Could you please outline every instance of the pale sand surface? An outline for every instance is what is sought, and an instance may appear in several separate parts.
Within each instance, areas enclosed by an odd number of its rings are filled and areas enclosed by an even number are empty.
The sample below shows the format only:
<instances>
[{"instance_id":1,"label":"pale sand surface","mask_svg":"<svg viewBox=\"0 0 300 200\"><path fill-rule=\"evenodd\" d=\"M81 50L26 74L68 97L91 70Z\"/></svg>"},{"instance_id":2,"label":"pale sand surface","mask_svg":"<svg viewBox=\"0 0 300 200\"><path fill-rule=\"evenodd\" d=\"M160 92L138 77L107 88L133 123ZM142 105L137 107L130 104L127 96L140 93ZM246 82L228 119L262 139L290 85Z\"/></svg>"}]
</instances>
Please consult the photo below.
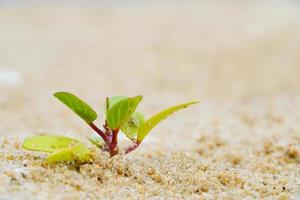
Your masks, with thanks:
<instances>
[{"instance_id":1,"label":"pale sand surface","mask_svg":"<svg viewBox=\"0 0 300 200\"><path fill-rule=\"evenodd\" d=\"M0 7L0 180L0 199L193 199L300 199L300 11L299 3L240 3L229 1L222 4L211 3L165 4L161 3L138 5L80 7L76 6ZM105 97L118 94L132 95L143 94L144 100L139 109L148 116L167 106L193 99L200 99L201 103L177 114L165 121L150 134L140 148L128 156L117 156L110 160L106 154L95 149L95 162L77 166L67 165L43 166L45 154L23 151L20 146L25 136L44 133L62 134L80 139L89 144L85 138L93 132L77 117L50 95L57 90L72 91L90 103L99 112L103 111ZM128 140L121 138L121 147L128 145ZM104 121L101 113L97 123Z\"/></svg>"}]
</instances>

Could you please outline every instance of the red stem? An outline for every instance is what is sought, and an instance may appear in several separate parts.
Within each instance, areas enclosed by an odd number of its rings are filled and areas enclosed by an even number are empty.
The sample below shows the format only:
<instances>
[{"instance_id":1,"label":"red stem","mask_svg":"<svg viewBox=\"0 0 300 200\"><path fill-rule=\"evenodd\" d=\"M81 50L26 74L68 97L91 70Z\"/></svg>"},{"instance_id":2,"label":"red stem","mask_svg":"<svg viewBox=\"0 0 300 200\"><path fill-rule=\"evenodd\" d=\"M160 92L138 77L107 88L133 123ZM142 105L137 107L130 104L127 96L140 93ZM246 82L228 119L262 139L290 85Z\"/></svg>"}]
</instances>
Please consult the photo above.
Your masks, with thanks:
<instances>
[{"instance_id":1,"label":"red stem","mask_svg":"<svg viewBox=\"0 0 300 200\"><path fill-rule=\"evenodd\" d=\"M89 125L94 131L98 133L98 135L102 137L102 138L108 146L110 143L108 136L102 131L94 124L92 122L90 123L89 124Z\"/></svg>"},{"instance_id":2,"label":"red stem","mask_svg":"<svg viewBox=\"0 0 300 200\"><path fill-rule=\"evenodd\" d=\"M111 142L115 144L119 143L118 142L118 136L117 138L119 130L119 129L113 131L112 141Z\"/></svg>"},{"instance_id":3,"label":"red stem","mask_svg":"<svg viewBox=\"0 0 300 200\"><path fill-rule=\"evenodd\" d=\"M89 123L89 125L94 131L98 133L99 136L101 136L103 140L104 140L106 145L105 146L104 151L108 151L110 153L110 157L114 157L113 156L118 154L119 153L118 144L118 135L119 129L113 130L109 129L105 124L104 127L106 131L104 132L98 128L95 124L91 123ZM140 142L134 141L133 140L133 144L126 149L125 154L127 154L131 152L137 148L140 144Z\"/></svg>"},{"instance_id":4,"label":"red stem","mask_svg":"<svg viewBox=\"0 0 300 200\"><path fill-rule=\"evenodd\" d=\"M137 148L140 144L140 142L134 141L134 143L126 149L125 154L127 154L131 152Z\"/></svg>"},{"instance_id":5,"label":"red stem","mask_svg":"<svg viewBox=\"0 0 300 200\"><path fill-rule=\"evenodd\" d=\"M115 129L117 130L113 130L111 142L109 148L111 158L112 157L117 154L119 153L118 146L117 147L118 141L118 136L117 138L119 130L120 129Z\"/></svg>"}]
</instances>

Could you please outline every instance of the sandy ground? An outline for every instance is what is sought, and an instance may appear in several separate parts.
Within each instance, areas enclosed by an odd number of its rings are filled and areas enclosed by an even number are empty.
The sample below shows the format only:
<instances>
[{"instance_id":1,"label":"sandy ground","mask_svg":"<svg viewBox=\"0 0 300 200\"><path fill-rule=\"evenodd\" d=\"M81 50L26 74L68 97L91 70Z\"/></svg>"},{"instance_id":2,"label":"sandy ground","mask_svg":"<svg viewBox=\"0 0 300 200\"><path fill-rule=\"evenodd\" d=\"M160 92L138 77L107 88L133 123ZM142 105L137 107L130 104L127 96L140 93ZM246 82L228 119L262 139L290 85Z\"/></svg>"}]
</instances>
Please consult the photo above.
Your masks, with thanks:
<instances>
[{"instance_id":1,"label":"sandy ground","mask_svg":"<svg viewBox=\"0 0 300 200\"><path fill-rule=\"evenodd\" d=\"M82 7L78 6L4 6L0 8L0 199L166 199L300 199L300 6L297 2L285 3L257 3L253 1L218 3L201 1L186 3L164 3L93 6ZM138 150L127 156L117 156L112 159L95 148L94 162L78 166L70 165L44 166L43 161L45 154L25 151L19 148L23 139L29 135L45 133L61 134L78 138L89 144L85 138L93 132L83 122L50 95L56 90L68 90L83 98L96 108L99 113L104 110L104 97L112 95L129 95L144 94L144 100L139 109L148 116L167 106L193 99L200 99L201 103L173 116L153 131ZM120 142L123 148L129 142L123 137ZM100 114L97 124L103 121L104 116Z\"/></svg>"}]
</instances>

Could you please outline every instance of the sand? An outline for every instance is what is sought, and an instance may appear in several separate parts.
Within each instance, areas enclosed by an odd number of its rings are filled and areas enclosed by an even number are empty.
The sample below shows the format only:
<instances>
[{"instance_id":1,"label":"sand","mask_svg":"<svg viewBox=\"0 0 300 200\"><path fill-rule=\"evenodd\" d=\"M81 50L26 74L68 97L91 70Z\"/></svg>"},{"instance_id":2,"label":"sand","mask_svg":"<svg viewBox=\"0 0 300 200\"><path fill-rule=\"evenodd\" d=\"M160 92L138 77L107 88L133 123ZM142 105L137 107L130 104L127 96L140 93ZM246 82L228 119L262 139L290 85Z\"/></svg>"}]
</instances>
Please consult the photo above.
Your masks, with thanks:
<instances>
[{"instance_id":1,"label":"sand","mask_svg":"<svg viewBox=\"0 0 300 200\"><path fill-rule=\"evenodd\" d=\"M0 6L0 118L0 199L202 199L300 199L300 45L300 16L298 3L259 3L254 1L241 3L232 2L222 3L192 1L188 3L156 3L95 6L42 5L36 6ZM104 100L106 96L144 94L144 100L139 109L148 116L170 105L198 98L201 103L176 114L157 127L137 150L127 156L119 155L112 158L89 144L86 138L93 132L85 123L51 96L57 90L71 91L89 102L99 113L98 125L103 121ZM93 162L82 164L61 164L50 166L44 164L45 154L22 150L21 145L24 137L37 134L59 134L76 138L86 143L94 152ZM120 146L124 148L130 143L122 136Z\"/></svg>"}]
</instances>

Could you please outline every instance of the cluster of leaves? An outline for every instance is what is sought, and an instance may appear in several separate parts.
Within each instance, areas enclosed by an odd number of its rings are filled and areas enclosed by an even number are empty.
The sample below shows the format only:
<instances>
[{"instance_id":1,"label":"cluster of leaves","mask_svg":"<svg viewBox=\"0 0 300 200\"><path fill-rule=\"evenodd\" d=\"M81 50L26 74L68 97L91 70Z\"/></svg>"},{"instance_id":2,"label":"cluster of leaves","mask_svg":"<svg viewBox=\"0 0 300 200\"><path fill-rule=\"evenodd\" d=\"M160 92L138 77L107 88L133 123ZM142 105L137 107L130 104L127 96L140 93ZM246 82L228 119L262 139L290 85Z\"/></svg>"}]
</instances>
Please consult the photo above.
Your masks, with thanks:
<instances>
[{"instance_id":1,"label":"cluster of leaves","mask_svg":"<svg viewBox=\"0 0 300 200\"><path fill-rule=\"evenodd\" d=\"M90 137L89 140L99 148L110 153L111 157L119 153L118 144L118 134L120 130L132 141L132 145L127 148L125 152L126 154L134 150L138 147L153 128L164 119L176 111L187 107L198 102L199 101L193 101L170 107L160 112L146 120L143 114L139 112L136 112L136 108L142 100L142 96L129 97L123 96L115 96L110 98L106 98L106 119L103 126L104 130L99 129L94 123L97 118L97 113L85 102L71 93L65 92L58 92L53 95L72 110L88 124L100 137ZM46 160L47 162L51 163L61 161L71 161L75 160L81 162L88 161L91 157L91 153L87 147L82 143L74 139L61 136L54 136L46 135L44 136L35 136L25 139L23 146L24 149L36 151L41 151L50 153Z\"/></svg>"}]
</instances>

